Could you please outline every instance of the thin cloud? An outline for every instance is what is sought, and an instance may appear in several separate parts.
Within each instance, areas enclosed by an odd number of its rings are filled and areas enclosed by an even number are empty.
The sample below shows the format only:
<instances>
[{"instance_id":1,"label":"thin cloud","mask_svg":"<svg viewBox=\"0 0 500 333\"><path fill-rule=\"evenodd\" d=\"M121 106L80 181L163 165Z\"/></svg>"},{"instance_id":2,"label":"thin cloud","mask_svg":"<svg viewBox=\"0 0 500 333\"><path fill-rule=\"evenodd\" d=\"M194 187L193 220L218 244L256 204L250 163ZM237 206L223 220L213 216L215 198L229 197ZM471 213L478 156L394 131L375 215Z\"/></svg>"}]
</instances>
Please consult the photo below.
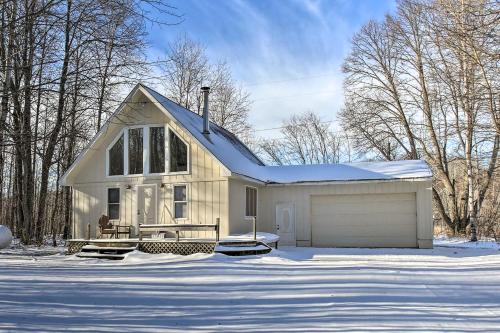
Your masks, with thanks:
<instances>
[{"instance_id":1,"label":"thin cloud","mask_svg":"<svg viewBox=\"0 0 500 333\"><path fill-rule=\"evenodd\" d=\"M231 67L235 77L250 93L254 101L250 115L250 120L256 128L264 124L270 127L277 127L292 114L311 110L325 120L334 120L336 113L341 107L343 98L341 85L343 77L340 71L341 64L345 56L349 51L351 37L368 19L380 19L394 7L393 1L367 1L363 2L341 1L300 0L278 1L241 0L233 1L202 1L184 0L172 3L185 13L185 22L171 29L158 40L155 46L161 50L161 44L168 44L177 34L186 32L190 37L200 41L206 46L207 53L212 60L225 59Z\"/></svg>"}]
</instances>

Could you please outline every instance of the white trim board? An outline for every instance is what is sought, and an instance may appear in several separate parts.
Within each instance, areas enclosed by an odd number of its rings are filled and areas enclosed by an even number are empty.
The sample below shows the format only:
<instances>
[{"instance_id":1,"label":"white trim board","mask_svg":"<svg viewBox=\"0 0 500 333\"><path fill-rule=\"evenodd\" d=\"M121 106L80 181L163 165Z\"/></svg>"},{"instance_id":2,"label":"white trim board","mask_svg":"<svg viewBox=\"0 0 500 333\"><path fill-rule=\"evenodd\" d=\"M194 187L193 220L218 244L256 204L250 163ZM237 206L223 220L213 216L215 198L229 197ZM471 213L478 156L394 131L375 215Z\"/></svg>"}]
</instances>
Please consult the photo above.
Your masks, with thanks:
<instances>
[{"instance_id":1,"label":"white trim board","mask_svg":"<svg viewBox=\"0 0 500 333\"><path fill-rule=\"evenodd\" d=\"M106 148L105 165L105 179L114 179L124 177L148 177L157 176L180 175L186 175L191 173L191 159L190 155L191 151L191 146L176 130L167 124L148 124L127 126L121 129L116 136ZM150 128L164 128L165 134L164 142L165 148L165 155L164 159L165 167L165 171L160 173L150 173L150 154L149 150L150 146ZM143 128L143 173L137 174L129 174L129 129ZM187 171L170 172L170 132L177 136L187 147ZM123 134L124 140L124 152L123 157L124 161L124 171L123 175L109 175L109 169L110 165L109 156L109 151Z\"/></svg>"}]
</instances>

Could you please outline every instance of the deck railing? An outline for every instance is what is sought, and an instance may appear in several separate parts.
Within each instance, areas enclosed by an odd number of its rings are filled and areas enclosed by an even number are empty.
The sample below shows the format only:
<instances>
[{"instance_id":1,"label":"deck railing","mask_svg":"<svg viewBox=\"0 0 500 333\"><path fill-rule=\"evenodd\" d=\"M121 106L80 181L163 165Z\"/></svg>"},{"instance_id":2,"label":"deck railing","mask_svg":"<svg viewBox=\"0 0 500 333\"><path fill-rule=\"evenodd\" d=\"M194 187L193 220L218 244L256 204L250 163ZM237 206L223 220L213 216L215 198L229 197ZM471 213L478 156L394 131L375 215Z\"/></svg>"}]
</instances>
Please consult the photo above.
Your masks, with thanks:
<instances>
[{"instance_id":1,"label":"deck railing","mask_svg":"<svg viewBox=\"0 0 500 333\"><path fill-rule=\"evenodd\" d=\"M216 242L220 241L219 240L220 228L220 220L218 217L215 224L139 224L139 240L142 241L144 233L149 233L153 231L160 232L172 231L175 232L177 243L180 239L180 231L196 231L211 230L215 231L216 235Z\"/></svg>"}]
</instances>

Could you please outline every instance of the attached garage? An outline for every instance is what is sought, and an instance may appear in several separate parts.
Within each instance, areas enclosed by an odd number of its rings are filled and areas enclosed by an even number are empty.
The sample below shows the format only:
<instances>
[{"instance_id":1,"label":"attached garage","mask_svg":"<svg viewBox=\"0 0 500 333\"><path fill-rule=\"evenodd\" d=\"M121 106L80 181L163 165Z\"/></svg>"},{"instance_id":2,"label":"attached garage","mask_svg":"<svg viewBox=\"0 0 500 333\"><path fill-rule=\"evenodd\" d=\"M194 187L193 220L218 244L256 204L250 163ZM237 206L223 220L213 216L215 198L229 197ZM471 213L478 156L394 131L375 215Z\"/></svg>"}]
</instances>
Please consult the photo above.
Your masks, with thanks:
<instances>
[{"instance_id":1,"label":"attached garage","mask_svg":"<svg viewBox=\"0 0 500 333\"><path fill-rule=\"evenodd\" d=\"M258 190L258 220L263 231L278 233L282 245L324 247L413 248L432 248L433 238L432 199L432 174L427 164L422 161L400 161L396 162L371 162L347 164L267 167L269 181Z\"/></svg>"},{"instance_id":2,"label":"attached garage","mask_svg":"<svg viewBox=\"0 0 500 333\"><path fill-rule=\"evenodd\" d=\"M319 247L417 247L417 206L415 193L399 193L397 194L365 194L343 195L320 195L311 197L311 222L312 246Z\"/></svg>"}]
</instances>

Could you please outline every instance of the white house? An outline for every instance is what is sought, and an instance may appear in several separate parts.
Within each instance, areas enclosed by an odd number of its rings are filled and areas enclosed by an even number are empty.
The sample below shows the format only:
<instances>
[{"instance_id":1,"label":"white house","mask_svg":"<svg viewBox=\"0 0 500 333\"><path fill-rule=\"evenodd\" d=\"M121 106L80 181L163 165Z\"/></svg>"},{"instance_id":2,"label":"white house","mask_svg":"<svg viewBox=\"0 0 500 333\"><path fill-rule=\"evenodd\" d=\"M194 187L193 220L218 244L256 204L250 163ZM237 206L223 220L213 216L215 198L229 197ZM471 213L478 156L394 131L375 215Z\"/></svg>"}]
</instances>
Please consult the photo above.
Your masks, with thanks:
<instances>
[{"instance_id":1,"label":"white house","mask_svg":"<svg viewBox=\"0 0 500 333\"><path fill-rule=\"evenodd\" d=\"M297 166L267 166L230 132L208 121L208 117L201 116L186 109L142 84L138 84L64 175L61 183L73 189L73 218L72 233L74 238L84 237L88 223L92 237L99 237L98 218L106 214L114 224L132 227L132 236L137 233L139 224L209 224L220 218L220 236L248 233L252 228L251 218L256 215L258 230L280 235L280 244L323 247L432 247L433 228L432 211L431 171L425 162L416 160L409 161ZM208 231L199 231L196 236L202 236Z\"/></svg>"}]
</instances>

